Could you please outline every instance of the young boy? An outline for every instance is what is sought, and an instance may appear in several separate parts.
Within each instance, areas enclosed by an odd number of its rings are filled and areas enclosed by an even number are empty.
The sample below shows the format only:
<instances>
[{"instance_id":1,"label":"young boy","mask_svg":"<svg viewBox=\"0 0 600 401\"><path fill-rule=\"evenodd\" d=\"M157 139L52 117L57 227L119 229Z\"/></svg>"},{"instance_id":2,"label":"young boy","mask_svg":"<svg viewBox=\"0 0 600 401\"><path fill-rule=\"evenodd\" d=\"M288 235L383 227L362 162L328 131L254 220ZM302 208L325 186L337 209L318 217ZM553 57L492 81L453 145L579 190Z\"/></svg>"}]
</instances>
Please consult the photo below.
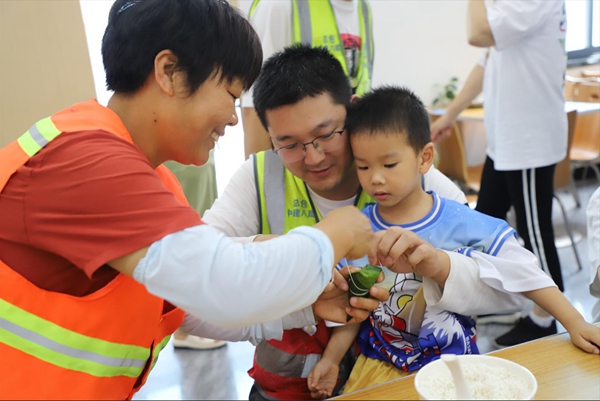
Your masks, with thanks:
<instances>
[{"instance_id":1,"label":"young boy","mask_svg":"<svg viewBox=\"0 0 600 401\"><path fill-rule=\"evenodd\" d=\"M456 202L439 197L435 192L425 192L421 185L421 176L433 164L434 148L430 139L429 118L423 103L409 90L396 87L383 87L373 91L349 107L346 124L361 186L377 203L362 210L370 218L378 243L370 258L385 261L387 254L381 254L382 249L404 253L405 273L396 274L385 268L386 279L381 285L390 289L390 297L359 327L358 342L361 352L345 388L345 393L402 376L438 358L441 353L465 354L478 353L475 337L475 321L469 317L439 309L427 302L422 293L422 273L418 261L424 257L445 251L452 251L469 255L478 251L498 259L527 260L535 256L519 245L514 231L505 221L484 215ZM483 278L492 285L510 292L523 294L553 315L569 332L573 343L587 352L599 354L600 330L587 322L570 304L551 279L540 270L535 268L509 269L498 263L482 274ZM326 391L319 379L327 373L335 352L327 350L309 377L309 387L314 391ZM406 240L417 236L423 240L419 246L405 249ZM337 343L334 348L345 351L344 345ZM387 244L381 239L385 232Z\"/></svg>"}]
</instances>

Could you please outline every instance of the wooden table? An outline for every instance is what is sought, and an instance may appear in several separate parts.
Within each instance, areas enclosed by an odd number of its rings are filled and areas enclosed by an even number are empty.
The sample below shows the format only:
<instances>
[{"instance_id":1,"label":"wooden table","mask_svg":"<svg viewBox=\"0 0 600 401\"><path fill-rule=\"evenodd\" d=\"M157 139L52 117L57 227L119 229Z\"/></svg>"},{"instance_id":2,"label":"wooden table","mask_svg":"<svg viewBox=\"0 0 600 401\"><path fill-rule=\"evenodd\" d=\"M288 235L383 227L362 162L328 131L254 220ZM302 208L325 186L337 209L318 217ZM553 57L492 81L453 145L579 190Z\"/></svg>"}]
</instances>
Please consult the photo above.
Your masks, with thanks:
<instances>
[{"instance_id":1,"label":"wooden table","mask_svg":"<svg viewBox=\"0 0 600 401\"><path fill-rule=\"evenodd\" d=\"M565 104L565 112L568 112L572 110L577 110L579 115L584 115L600 111L600 103L577 102L567 101ZM462 111L458 116L456 120L459 121L483 121L484 117L484 109L480 107L476 108L468 108ZM440 116L445 113L445 109L432 109L428 112L433 115Z\"/></svg>"},{"instance_id":2,"label":"wooden table","mask_svg":"<svg viewBox=\"0 0 600 401\"><path fill-rule=\"evenodd\" d=\"M538 387L535 399L551 399L600 400L600 356L586 353L572 344L567 333L563 333L489 353L489 355L505 358L520 364L529 369L537 379ZM414 374L409 376L333 398L337 400L415 400L420 399L414 387Z\"/></svg>"},{"instance_id":3,"label":"wooden table","mask_svg":"<svg viewBox=\"0 0 600 401\"><path fill-rule=\"evenodd\" d=\"M463 141L468 166L470 167L483 165L486 157L485 153L487 145L485 134L484 117L484 108L479 107L475 108L468 108L462 111L456 118ZM578 110L578 120L577 129L585 131L590 124L590 119L597 119L600 113L600 103L578 102L567 101L565 104L565 111ZM445 113L445 109L428 109L429 114L433 116L440 116Z\"/></svg>"}]
</instances>

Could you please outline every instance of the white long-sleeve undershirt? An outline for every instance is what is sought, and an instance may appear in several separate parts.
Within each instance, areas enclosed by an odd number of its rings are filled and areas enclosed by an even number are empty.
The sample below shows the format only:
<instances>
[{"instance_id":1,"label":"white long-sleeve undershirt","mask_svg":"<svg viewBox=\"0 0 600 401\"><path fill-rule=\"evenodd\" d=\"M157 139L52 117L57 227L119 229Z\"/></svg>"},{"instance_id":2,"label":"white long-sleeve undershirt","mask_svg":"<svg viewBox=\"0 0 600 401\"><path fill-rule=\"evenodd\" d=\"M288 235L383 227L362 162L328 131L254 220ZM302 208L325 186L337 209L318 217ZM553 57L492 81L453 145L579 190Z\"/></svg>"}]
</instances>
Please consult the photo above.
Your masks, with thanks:
<instances>
[{"instance_id":1,"label":"white long-sleeve undershirt","mask_svg":"<svg viewBox=\"0 0 600 401\"><path fill-rule=\"evenodd\" d=\"M267 322L283 330L285 320L276 321L294 312L310 306L319 296L331 277L331 270L334 264L333 247L328 237L320 230L310 227L301 227L290 231L287 235L268 241L257 243L241 244L232 240L214 228L206 225L200 225L171 234L152 244L134 271L134 279L145 285L149 292L167 300L209 324L230 329ZM295 328L313 323L312 311L294 315L300 318ZM280 335L271 332L270 337Z\"/></svg>"}]
</instances>

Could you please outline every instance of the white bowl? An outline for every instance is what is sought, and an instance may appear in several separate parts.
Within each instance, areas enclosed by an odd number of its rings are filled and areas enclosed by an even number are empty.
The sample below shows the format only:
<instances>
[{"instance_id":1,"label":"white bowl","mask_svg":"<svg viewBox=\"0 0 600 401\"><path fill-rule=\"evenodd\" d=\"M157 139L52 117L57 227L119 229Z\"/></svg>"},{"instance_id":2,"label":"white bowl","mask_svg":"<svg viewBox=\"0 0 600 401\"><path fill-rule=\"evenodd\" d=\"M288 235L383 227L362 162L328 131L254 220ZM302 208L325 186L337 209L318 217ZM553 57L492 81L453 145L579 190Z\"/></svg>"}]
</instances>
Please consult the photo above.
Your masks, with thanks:
<instances>
[{"instance_id":1,"label":"white bowl","mask_svg":"<svg viewBox=\"0 0 600 401\"><path fill-rule=\"evenodd\" d=\"M522 366L506 359L485 355L456 355L474 399L513 399L532 400L537 390L537 381L535 377L529 370ZM416 390L421 400L456 399L456 395L452 378L448 369L443 361L438 359L426 365L417 372L414 382ZM506 377L501 377L504 372Z\"/></svg>"}]
</instances>

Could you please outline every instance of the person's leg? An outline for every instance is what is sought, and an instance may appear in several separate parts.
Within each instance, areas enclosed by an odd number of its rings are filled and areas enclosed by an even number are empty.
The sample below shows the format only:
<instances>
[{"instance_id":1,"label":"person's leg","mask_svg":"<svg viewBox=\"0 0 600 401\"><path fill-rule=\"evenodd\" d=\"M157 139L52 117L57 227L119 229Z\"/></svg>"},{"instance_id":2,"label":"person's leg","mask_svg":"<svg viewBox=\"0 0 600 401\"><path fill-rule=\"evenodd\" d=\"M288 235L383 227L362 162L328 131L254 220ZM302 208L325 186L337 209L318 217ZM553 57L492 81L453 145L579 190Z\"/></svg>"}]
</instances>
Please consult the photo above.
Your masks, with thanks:
<instances>
[{"instance_id":1,"label":"person's leg","mask_svg":"<svg viewBox=\"0 0 600 401\"><path fill-rule=\"evenodd\" d=\"M493 160L487 157L485 161L482 173L480 188L477 200L476 210L490 216L502 219L506 219L508 211L510 210L511 202L505 175L505 172L495 170ZM520 317L520 313L517 312L509 314L488 314L476 316L476 322L480 325L493 323L496 324L503 324L512 325L516 323Z\"/></svg>"},{"instance_id":2,"label":"person's leg","mask_svg":"<svg viewBox=\"0 0 600 401\"><path fill-rule=\"evenodd\" d=\"M476 210L487 215L505 220L511 205L511 200L508 191L506 180L503 172L495 170L493 160L486 156L486 158L482 172L480 187L477 200Z\"/></svg>"},{"instance_id":3,"label":"person's leg","mask_svg":"<svg viewBox=\"0 0 600 401\"><path fill-rule=\"evenodd\" d=\"M533 252L538 259L540 266L555 282L561 291L563 291L563 282L559 259L554 240L554 233L552 221L553 183L555 165L540 168L506 172L508 179L509 190L516 216L517 231L524 242L526 248ZM533 310L527 317L520 320L512 330L496 339L495 345L499 347L514 345L556 333L556 324L552 316L535 304Z\"/></svg>"},{"instance_id":4,"label":"person's leg","mask_svg":"<svg viewBox=\"0 0 600 401\"><path fill-rule=\"evenodd\" d=\"M540 168L506 172L509 190L515 212L518 234L524 241L525 247L534 253L538 259L541 267L555 282L562 292L564 289L560 263L556 249L552 216L553 196L554 192L553 183L555 165Z\"/></svg>"}]
</instances>

